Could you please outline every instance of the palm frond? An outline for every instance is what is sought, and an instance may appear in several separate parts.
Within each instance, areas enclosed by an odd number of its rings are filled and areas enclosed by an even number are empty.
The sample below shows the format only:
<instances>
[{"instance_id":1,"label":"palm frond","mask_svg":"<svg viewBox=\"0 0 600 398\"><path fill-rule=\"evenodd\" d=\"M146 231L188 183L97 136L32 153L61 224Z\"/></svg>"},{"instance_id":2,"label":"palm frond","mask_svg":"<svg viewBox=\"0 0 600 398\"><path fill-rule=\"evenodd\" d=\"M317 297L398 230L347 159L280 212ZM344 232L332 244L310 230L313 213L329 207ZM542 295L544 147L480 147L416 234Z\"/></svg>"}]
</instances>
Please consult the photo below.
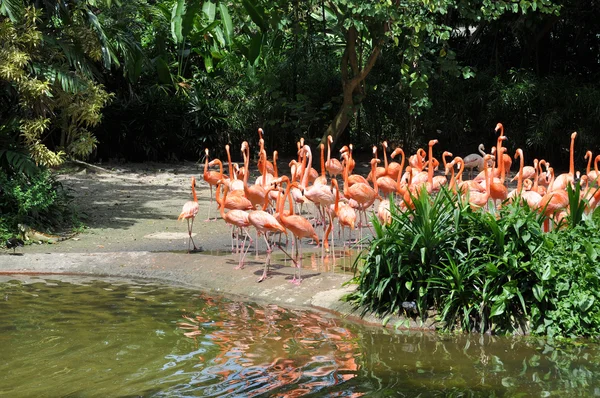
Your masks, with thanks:
<instances>
[{"instance_id":1,"label":"palm frond","mask_svg":"<svg viewBox=\"0 0 600 398\"><path fill-rule=\"evenodd\" d=\"M9 149L0 149L0 168L10 174L24 174L28 177L33 176L37 171L37 167L31 157L25 153Z\"/></svg>"},{"instance_id":2,"label":"palm frond","mask_svg":"<svg viewBox=\"0 0 600 398\"><path fill-rule=\"evenodd\" d=\"M22 0L2 0L0 3L0 14L8 16L11 21L16 22L20 21L23 15L24 11L24 6Z\"/></svg>"},{"instance_id":3,"label":"palm frond","mask_svg":"<svg viewBox=\"0 0 600 398\"><path fill-rule=\"evenodd\" d=\"M63 91L71 93L77 93L87 89L88 85L87 81L79 77L75 72L69 71L65 68L56 68L50 65L47 65L34 63L32 66L33 71L38 75L43 77L53 84L58 83Z\"/></svg>"}]
</instances>

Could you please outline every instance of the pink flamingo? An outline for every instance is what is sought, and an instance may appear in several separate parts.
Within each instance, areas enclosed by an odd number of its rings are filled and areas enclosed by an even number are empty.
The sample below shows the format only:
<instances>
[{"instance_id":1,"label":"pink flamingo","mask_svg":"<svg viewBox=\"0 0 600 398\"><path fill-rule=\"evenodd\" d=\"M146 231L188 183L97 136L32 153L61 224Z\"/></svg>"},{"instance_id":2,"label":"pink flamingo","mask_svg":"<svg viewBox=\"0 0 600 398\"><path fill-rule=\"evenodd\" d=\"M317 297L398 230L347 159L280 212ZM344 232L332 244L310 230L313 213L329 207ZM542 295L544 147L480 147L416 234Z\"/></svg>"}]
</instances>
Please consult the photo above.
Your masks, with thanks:
<instances>
[{"instance_id":1,"label":"pink flamingo","mask_svg":"<svg viewBox=\"0 0 600 398\"><path fill-rule=\"evenodd\" d=\"M188 242L188 253L190 253L190 241L193 245L193 249L194 251L198 250L192 237L193 222L199 210L199 207L195 187L196 181L194 175L191 178L191 187L192 191L193 199L192 201L187 201L184 205L181 213L178 218L178 220L186 219L188 226L188 233L189 237Z\"/></svg>"}]
</instances>

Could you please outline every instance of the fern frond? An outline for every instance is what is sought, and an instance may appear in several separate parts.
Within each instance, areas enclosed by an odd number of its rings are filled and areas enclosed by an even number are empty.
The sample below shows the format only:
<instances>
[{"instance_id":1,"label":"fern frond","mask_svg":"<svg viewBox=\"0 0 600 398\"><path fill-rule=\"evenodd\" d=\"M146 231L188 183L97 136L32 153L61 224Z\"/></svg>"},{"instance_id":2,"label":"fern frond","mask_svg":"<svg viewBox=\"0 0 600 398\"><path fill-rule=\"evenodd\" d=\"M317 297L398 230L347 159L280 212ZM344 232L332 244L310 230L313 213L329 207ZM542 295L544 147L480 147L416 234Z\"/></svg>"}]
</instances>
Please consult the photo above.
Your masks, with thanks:
<instances>
[{"instance_id":1,"label":"fern frond","mask_svg":"<svg viewBox=\"0 0 600 398\"><path fill-rule=\"evenodd\" d=\"M34 162L30 156L21 152L8 149L0 149L0 169L1 169L9 173L6 174L22 173L30 178L37 172L37 168Z\"/></svg>"}]
</instances>

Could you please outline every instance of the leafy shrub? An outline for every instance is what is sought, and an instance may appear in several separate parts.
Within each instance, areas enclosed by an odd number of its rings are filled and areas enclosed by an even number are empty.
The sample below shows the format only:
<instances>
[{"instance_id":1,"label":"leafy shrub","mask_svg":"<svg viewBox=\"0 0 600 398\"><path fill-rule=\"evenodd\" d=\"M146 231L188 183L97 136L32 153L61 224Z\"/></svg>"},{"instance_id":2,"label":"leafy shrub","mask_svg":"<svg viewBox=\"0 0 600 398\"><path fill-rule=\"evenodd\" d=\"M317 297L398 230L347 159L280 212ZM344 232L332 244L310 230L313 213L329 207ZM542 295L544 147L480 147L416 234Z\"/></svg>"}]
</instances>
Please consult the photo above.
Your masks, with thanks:
<instances>
[{"instance_id":1,"label":"leafy shrub","mask_svg":"<svg viewBox=\"0 0 600 398\"><path fill-rule=\"evenodd\" d=\"M10 176L4 171L0 169L0 212L3 216L0 220L0 237L4 238L12 236L17 233L17 223L24 223L33 227L44 230L60 228L71 224L76 221L69 205L70 199L60 183L56 180L48 169L40 169L30 177L23 174L15 174Z\"/></svg>"},{"instance_id":2,"label":"leafy shrub","mask_svg":"<svg viewBox=\"0 0 600 398\"><path fill-rule=\"evenodd\" d=\"M497 213L471 209L461 198L443 190L433 199L424 192L414 199L414 208L403 211L392 205L392 223L384 227L373 217L375 232L369 248L355 264L357 290L348 298L365 313L371 311L381 314L401 314L412 302L423 319L429 311L434 308L447 330L455 330L503 333L526 333L573 336L596 335L600 333L600 273L595 263L600 251L600 239L593 233L599 229L596 220L590 219L581 221L572 229L558 229L544 235L541 230L542 216L517 202L504 205Z\"/></svg>"},{"instance_id":3,"label":"leafy shrub","mask_svg":"<svg viewBox=\"0 0 600 398\"><path fill-rule=\"evenodd\" d=\"M597 232L600 226L595 219L590 219L569 229L551 232L546 235L543 249L536 255L533 268L537 281L533 287L534 299L529 302L532 333L553 336L558 335L571 337L582 336L596 336L600 334L600 270L597 264L600 251L600 239Z\"/></svg>"}]
</instances>

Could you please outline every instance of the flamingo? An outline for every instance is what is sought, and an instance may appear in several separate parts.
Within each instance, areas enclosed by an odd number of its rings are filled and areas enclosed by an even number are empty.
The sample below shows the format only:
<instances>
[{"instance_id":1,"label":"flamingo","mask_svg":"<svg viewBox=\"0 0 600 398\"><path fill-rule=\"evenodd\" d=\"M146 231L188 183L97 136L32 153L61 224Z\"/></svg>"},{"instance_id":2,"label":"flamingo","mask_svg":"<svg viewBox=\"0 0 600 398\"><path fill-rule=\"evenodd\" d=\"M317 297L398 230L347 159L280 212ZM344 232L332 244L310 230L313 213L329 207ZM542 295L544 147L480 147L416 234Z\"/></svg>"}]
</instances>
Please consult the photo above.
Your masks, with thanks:
<instances>
[{"instance_id":1,"label":"flamingo","mask_svg":"<svg viewBox=\"0 0 600 398\"><path fill-rule=\"evenodd\" d=\"M205 181L209 184L210 190L210 203L208 209L206 222L210 220L210 210L212 206L213 196L212 190L214 185L216 188L217 182L222 178L222 169L221 173L214 171L208 169L209 165L209 150L207 147L205 150L205 161L203 177Z\"/></svg>"},{"instance_id":2,"label":"flamingo","mask_svg":"<svg viewBox=\"0 0 600 398\"><path fill-rule=\"evenodd\" d=\"M437 192L438 191L439 191L441 186L447 184L447 179L445 175L441 175L439 176L434 176L432 180L432 190ZM450 156L450 157L454 155L448 151L444 151L442 155L442 161L445 169L447 164L446 157Z\"/></svg>"},{"instance_id":3,"label":"flamingo","mask_svg":"<svg viewBox=\"0 0 600 398\"><path fill-rule=\"evenodd\" d=\"M569 204L568 194L566 190L562 189L556 190L549 190L542 198L539 203L539 210L543 213L546 218L544 222L544 231L548 232L550 227L549 218L562 210L567 208ZM552 167L549 168L550 176L550 186L552 186L555 181L554 171Z\"/></svg>"},{"instance_id":4,"label":"flamingo","mask_svg":"<svg viewBox=\"0 0 600 398\"><path fill-rule=\"evenodd\" d=\"M266 188L261 184L248 186L247 182L249 173L245 173L243 181L243 191L245 196L251 203L254 209L257 205L261 206L265 202L265 198L267 194ZM247 141L243 141L241 146L241 150L244 158L244 165L247 171L248 170L249 164L249 146ZM258 162L262 168L261 173L266 173L266 162ZM262 159L264 159L264 154L261 152L259 156Z\"/></svg>"},{"instance_id":5,"label":"flamingo","mask_svg":"<svg viewBox=\"0 0 600 398\"><path fill-rule=\"evenodd\" d=\"M464 163L464 167L469 170L469 178L472 178L473 169L476 168L481 171L483 167L483 156L485 156L485 147L482 142L478 147L479 154L475 153L471 153L463 158Z\"/></svg>"},{"instance_id":6,"label":"flamingo","mask_svg":"<svg viewBox=\"0 0 600 398\"><path fill-rule=\"evenodd\" d=\"M291 282L297 284L301 282L302 253L301 240L303 238L312 238L319 245L319 239L311 223L305 218L299 215L295 215L293 212L293 204L291 198L290 191L291 185L287 176L282 176L280 180L287 183L285 193L282 198L278 198L279 204L278 211L281 222L282 225L294 235L295 249L296 250L294 263L298 271L298 278L296 278L296 271ZM286 215L283 209L287 197L290 201L290 216Z\"/></svg>"},{"instance_id":7,"label":"flamingo","mask_svg":"<svg viewBox=\"0 0 600 398\"><path fill-rule=\"evenodd\" d=\"M229 187L232 192L235 191L241 191L244 189L243 184L243 182L237 179L237 175L238 174L234 173L233 166L233 164L231 160L230 150L230 146L227 144L225 147L228 160L229 175L230 177L229 183Z\"/></svg>"},{"instance_id":8,"label":"flamingo","mask_svg":"<svg viewBox=\"0 0 600 398\"><path fill-rule=\"evenodd\" d=\"M379 178L387 174L387 167L379 167L379 165L376 169L375 173L373 174L371 172L367 175L366 179L368 180L372 180L373 179L373 175L376 177L374 178ZM372 150L373 152L373 157L378 160L377 151L377 146L373 146ZM387 166L387 154L385 157L385 165ZM385 141L386 146L384 146L384 156L385 154L385 149L387 145Z\"/></svg>"},{"instance_id":9,"label":"flamingo","mask_svg":"<svg viewBox=\"0 0 600 398\"><path fill-rule=\"evenodd\" d=\"M262 163L264 162L266 166L266 172L269 174L274 174L274 167L273 163L267 160L265 155L265 158L261 160L260 156L259 155L259 160L257 165L259 170L263 170L263 165ZM259 140L259 154L261 153L260 152L264 151L264 143L263 134L264 132L262 128L258 128Z\"/></svg>"},{"instance_id":10,"label":"flamingo","mask_svg":"<svg viewBox=\"0 0 600 398\"><path fill-rule=\"evenodd\" d=\"M268 164L271 163L267 161L267 155L264 149L264 140L261 139L259 143L260 144L259 157L257 164L258 169L261 174L255 181L255 185L262 185L265 189L269 186L272 179L273 179L273 175L270 171L269 173ZM274 171L272 164L271 165L271 171Z\"/></svg>"},{"instance_id":11,"label":"flamingo","mask_svg":"<svg viewBox=\"0 0 600 398\"><path fill-rule=\"evenodd\" d=\"M327 170L330 175L335 178L338 175L343 173L343 167L340 161L334 158L331 158L331 144L333 143L333 139L330 134L327 139L328 144L327 153L327 160L325 164Z\"/></svg>"},{"instance_id":12,"label":"flamingo","mask_svg":"<svg viewBox=\"0 0 600 398\"><path fill-rule=\"evenodd\" d=\"M352 174L347 176L348 184L351 186L357 183L367 184L368 185L369 183L367 179L363 176L358 174ZM352 162L354 161L349 157L348 153L342 153L343 163L349 165L349 172L353 169Z\"/></svg>"},{"instance_id":13,"label":"flamingo","mask_svg":"<svg viewBox=\"0 0 600 398\"><path fill-rule=\"evenodd\" d=\"M569 172L561 174L555 177L553 184L549 184L548 191L565 190L568 184L573 182L575 174L574 165L574 144L577 133L573 132L571 135L570 154Z\"/></svg>"},{"instance_id":14,"label":"flamingo","mask_svg":"<svg viewBox=\"0 0 600 398\"><path fill-rule=\"evenodd\" d=\"M355 162L352 157L352 144L348 145L350 146L344 146L339 150L341 158L346 160L347 164L349 161L349 167L350 165L349 172L351 173L355 167ZM342 170L343 174L344 170Z\"/></svg>"},{"instance_id":15,"label":"flamingo","mask_svg":"<svg viewBox=\"0 0 600 398\"><path fill-rule=\"evenodd\" d=\"M217 189L216 194L216 199L218 206L222 206L228 209L247 210L251 210L254 208L252 204L249 199L242 195L234 195L232 194L240 191L230 192L227 198L220 199L219 189ZM220 181L220 185L224 182Z\"/></svg>"},{"instance_id":16,"label":"flamingo","mask_svg":"<svg viewBox=\"0 0 600 398\"><path fill-rule=\"evenodd\" d=\"M186 219L188 226L188 233L189 237L188 242L188 255L190 252L190 241L193 245L193 250L196 251L198 250L192 237L193 222L199 210L199 207L195 188L196 180L193 175L191 178L191 188L193 197L193 201L187 201L184 205L181 213L178 218L178 220Z\"/></svg>"},{"instance_id":17,"label":"flamingo","mask_svg":"<svg viewBox=\"0 0 600 398\"><path fill-rule=\"evenodd\" d=\"M504 184L504 180L505 170L504 171L505 164L502 160L498 165L500 169L500 173L501 177L499 183L490 178L489 181L490 187L490 197L493 201L495 207L497 201L503 202L507 198L508 194L507 188ZM499 136L498 142L504 141L502 140L506 138L503 136ZM500 147L500 153L502 153L505 148Z\"/></svg>"},{"instance_id":18,"label":"flamingo","mask_svg":"<svg viewBox=\"0 0 600 398\"><path fill-rule=\"evenodd\" d=\"M423 170L426 153L424 149L420 148L419 148L415 154L409 157L409 165L413 171L414 172L419 172Z\"/></svg>"},{"instance_id":19,"label":"flamingo","mask_svg":"<svg viewBox=\"0 0 600 398\"><path fill-rule=\"evenodd\" d=\"M361 212L364 216L366 221L366 208L372 205L375 200L381 198L378 193L377 179L373 178L374 187L372 188L369 184L358 183L351 186L348 183L348 174L349 166L347 163L344 173L344 189L343 193L346 198L353 199L362 207ZM375 176L376 167L378 160L373 158L371 161L371 167L372 175Z\"/></svg>"},{"instance_id":20,"label":"flamingo","mask_svg":"<svg viewBox=\"0 0 600 398\"><path fill-rule=\"evenodd\" d=\"M499 162L503 162L504 166L503 169L506 174L510 174L510 171L512 163L512 158L507 154L505 154L501 151L502 145L500 141L497 145L497 158L496 160L497 168L499 168ZM495 132L499 132L499 136L503 136L506 137L504 133L504 128L502 123L498 123L495 128ZM502 177L502 182L504 182L504 177Z\"/></svg>"},{"instance_id":21,"label":"flamingo","mask_svg":"<svg viewBox=\"0 0 600 398\"><path fill-rule=\"evenodd\" d=\"M589 158L587 167L586 172L586 174L588 178L588 183L591 184L597 184L600 177L600 173L598 167L598 163L600 160L600 155L597 155L594 159L594 170L590 170L591 167L592 153L591 151L587 151L586 154L586 159L588 156L588 152L589 154Z\"/></svg>"},{"instance_id":22,"label":"flamingo","mask_svg":"<svg viewBox=\"0 0 600 398\"><path fill-rule=\"evenodd\" d=\"M324 144L320 144L320 159L321 171L321 175L316 178L313 183L313 185L327 185L327 181L325 165L324 154Z\"/></svg>"},{"instance_id":23,"label":"flamingo","mask_svg":"<svg viewBox=\"0 0 600 398\"><path fill-rule=\"evenodd\" d=\"M224 206L220 204L219 209L221 216L224 221L245 234L244 241L242 244L241 250L238 250L239 238L239 232L236 232L236 248L240 255L238 266L234 269L243 269L245 256L252 242L252 239L249 235L247 229L250 225L248 214L246 211L234 209L230 210L226 213L224 211ZM229 187L225 186L223 201L222 203L224 204L228 195ZM245 252L244 249L245 245L248 238L250 238L250 243Z\"/></svg>"},{"instance_id":24,"label":"flamingo","mask_svg":"<svg viewBox=\"0 0 600 398\"><path fill-rule=\"evenodd\" d=\"M488 172L488 161L492 159L492 155L486 154L484 157L483 171L486 179L486 189L485 194L477 191L468 191L468 199L469 203L472 208L481 208L485 206L488 202L490 195L491 177L491 173Z\"/></svg>"},{"instance_id":25,"label":"flamingo","mask_svg":"<svg viewBox=\"0 0 600 398\"><path fill-rule=\"evenodd\" d=\"M391 178L395 180L398 178L398 174L401 173L402 168L401 168L399 163L395 162L390 162L387 169L387 173ZM398 147L392 152L390 156L392 159L399 154L402 154L403 158L404 156L404 152L402 148Z\"/></svg>"},{"instance_id":26,"label":"flamingo","mask_svg":"<svg viewBox=\"0 0 600 398\"><path fill-rule=\"evenodd\" d=\"M518 148L515 153L515 159L519 158L519 171L515 177L517 180L517 188L513 190L508 193L507 198L512 201L515 197L522 196L523 180L524 174L524 164L523 153L522 149Z\"/></svg>"},{"instance_id":27,"label":"flamingo","mask_svg":"<svg viewBox=\"0 0 600 398\"><path fill-rule=\"evenodd\" d=\"M267 256L262 276L256 282L263 282L267 277L270 264L272 250L267 238L267 234L272 233L286 233L286 229L277 220L274 216L262 210L254 210L249 213L248 218L249 222L256 230L258 235L263 235L267 248Z\"/></svg>"}]
</instances>

